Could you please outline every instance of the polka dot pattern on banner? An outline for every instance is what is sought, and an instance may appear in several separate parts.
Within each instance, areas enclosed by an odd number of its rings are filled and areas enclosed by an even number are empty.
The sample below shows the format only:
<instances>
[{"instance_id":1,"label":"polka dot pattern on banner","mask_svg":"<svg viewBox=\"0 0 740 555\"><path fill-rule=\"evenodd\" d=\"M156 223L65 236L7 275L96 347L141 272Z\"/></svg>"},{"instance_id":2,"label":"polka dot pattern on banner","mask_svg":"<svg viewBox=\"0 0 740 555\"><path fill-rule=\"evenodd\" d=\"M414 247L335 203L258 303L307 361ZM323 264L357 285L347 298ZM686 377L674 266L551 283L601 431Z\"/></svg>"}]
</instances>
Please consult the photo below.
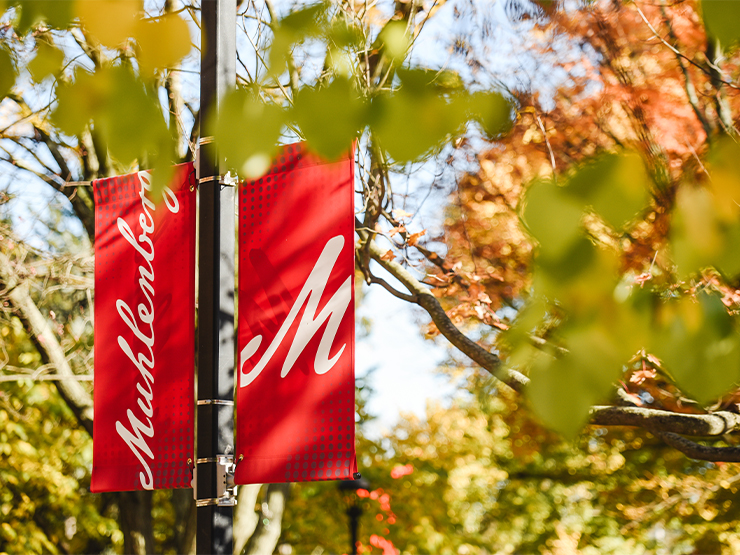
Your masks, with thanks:
<instances>
[{"instance_id":1,"label":"polka dot pattern on banner","mask_svg":"<svg viewBox=\"0 0 740 555\"><path fill-rule=\"evenodd\" d=\"M238 192L239 250L239 353L256 337L261 336L259 347L240 370L246 374L253 370L269 349L272 354L257 377L244 387L237 387L237 454L245 457L237 467L237 483L249 483L349 479L356 472L354 422L354 320L351 307L343 314L330 350L332 356L345 346L336 365L323 375L315 372L315 358L328 324L319 325L283 378L282 369L302 318L314 319L345 280L354 278L353 164L351 158L327 163L306 150L302 143L283 147L264 176L241 184ZM320 300L307 317L309 297L301 294L327 243L337 236L343 237L342 248L321 292L315 291L310 295L320 295ZM303 299L293 322L273 349L272 343L299 299Z\"/></svg>"}]
</instances>

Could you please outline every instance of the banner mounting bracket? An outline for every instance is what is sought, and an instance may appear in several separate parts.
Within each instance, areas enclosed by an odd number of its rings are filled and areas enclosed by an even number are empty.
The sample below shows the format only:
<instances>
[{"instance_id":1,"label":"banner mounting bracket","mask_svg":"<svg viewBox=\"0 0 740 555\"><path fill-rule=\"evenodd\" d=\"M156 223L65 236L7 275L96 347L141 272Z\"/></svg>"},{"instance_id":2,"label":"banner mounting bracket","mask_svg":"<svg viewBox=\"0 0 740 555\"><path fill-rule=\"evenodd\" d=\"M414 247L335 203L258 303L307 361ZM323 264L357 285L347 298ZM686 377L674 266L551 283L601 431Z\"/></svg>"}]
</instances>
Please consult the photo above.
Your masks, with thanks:
<instances>
[{"instance_id":1,"label":"banner mounting bracket","mask_svg":"<svg viewBox=\"0 0 740 555\"><path fill-rule=\"evenodd\" d=\"M237 503L237 487L234 482L234 473L236 466L234 459L234 455L228 454L220 454L214 457L197 458L192 469L193 478L192 485L194 498L198 507L213 505L220 506L235 506ZM216 463L217 481L217 497L213 498L198 498L197 480L197 470L199 464L213 464Z\"/></svg>"}]
</instances>

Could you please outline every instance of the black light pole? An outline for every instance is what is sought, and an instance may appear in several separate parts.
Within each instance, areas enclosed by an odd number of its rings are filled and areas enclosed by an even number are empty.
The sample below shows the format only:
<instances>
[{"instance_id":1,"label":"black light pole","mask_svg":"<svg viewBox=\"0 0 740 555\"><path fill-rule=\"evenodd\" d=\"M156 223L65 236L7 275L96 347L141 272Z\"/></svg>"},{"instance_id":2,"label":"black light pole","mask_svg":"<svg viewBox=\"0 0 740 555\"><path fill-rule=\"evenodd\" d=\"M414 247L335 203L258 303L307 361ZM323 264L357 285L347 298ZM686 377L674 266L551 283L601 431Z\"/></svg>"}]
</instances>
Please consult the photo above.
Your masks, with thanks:
<instances>
[{"instance_id":1,"label":"black light pole","mask_svg":"<svg viewBox=\"0 0 740 555\"><path fill-rule=\"evenodd\" d=\"M351 546L350 555L357 555L357 547L359 523L359 519L363 513L362 509L355 493L352 497L352 502L348 503L346 513L349 519L350 536ZM354 493L361 488L369 491L370 485L369 481L363 478L352 480L344 480L339 483L339 487L340 491Z\"/></svg>"},{"instance_id":2,"label":"black light pole","mask_svg":"<svg viewBox=\"0 0 740 555\"><path fill-rule=\"evenodd\" d=\"M199 196L198 347L197 453L196 457L197 479L196 495L197 519L196 552L200 554L231 554L233 549L233 507L218 505L219 475L218 456L233 452L233 400L235 348L234 339L234 258L235 242L234 187L221 187L219 177L224 173L216 145L210 137L205 136L205 124L215 110L217 114L220 102L226 92L235 87L236 42L236 0L201 0L200 174Z\"/></svg>"}]
</instances>

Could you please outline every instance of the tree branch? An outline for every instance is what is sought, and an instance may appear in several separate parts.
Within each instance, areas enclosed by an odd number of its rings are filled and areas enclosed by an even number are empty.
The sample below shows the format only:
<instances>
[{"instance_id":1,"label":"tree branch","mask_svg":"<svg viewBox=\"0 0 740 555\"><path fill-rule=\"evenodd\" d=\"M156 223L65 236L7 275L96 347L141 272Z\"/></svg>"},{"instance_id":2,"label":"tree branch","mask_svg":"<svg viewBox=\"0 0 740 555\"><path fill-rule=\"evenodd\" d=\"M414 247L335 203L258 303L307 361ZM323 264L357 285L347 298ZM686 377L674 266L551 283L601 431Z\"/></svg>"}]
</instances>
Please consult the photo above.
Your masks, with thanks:
<instances>
[{"instance_id":1,"label":"tree branch","mask_svg":"<svg viewBox=\"0 0 740 555\"><path fill-rule=\"evenodd\" d=\"M29 336L36 346L44 363L53 365L56 369L59 376L64 377L55 384L59 392L85 429L92 437L93 421L93 403L92 396L79 382L72 370L67 359L63 348L43 315L31 298L28 280L22 280L13 269L10 259L5 253L0 252L0 283L5 289L1 294L5 294L16 310Z\"/></svg>"},{"instance_id":2,"label":"tree branch","mask_svg":"<svg viewBox=\"0 0 740 555\"><path fill-rule=\"evenodd\" d=\"M730 432L740 429L740 415L725 411L708 414L696 414L678 413L656 409L638 407L594 406L591 412L591 424L606 426L629 426L642 427L656 433L666 433L681 434L693 436L721 436Z\"/></svg>"},{"instance_id":3,"label":"tree branch","mask_svg":"<svg viewBox=\"0 0 740 555\"><path fill-rule=\"evenodd\" d=\"M663 440L670 446L695 459L713 461L740 462L740 448L728 447L708 447L682 437L678 434L702 437L719 437L740 429L740 415L726 411L707 414L697 414L679 413L643 407L597 406L591 410L591 424L603 426L632 426L644 428ZM516 390L521 392L530 381L526 376L513 370L505 370L499 357L485 349L467 337L454 325L430 290L425 287L405 268L395 261L382 259L384 253L380 247L369 238L370 234L365 229L359 229L360 241L366 241L371 257L403 284L416 299L414 303L424 308L440 331L455 347L497 378Z\"/></svg>"},{"instance_id":4,"label":"tree branch","mask_svg":"<svg viewBox=\"0 0 740 555\"><path fill-rule=\"evenodd\" d=\"M382 259L384 253L374 241L370 240L366 231L360 231L361 240L364 238L371 257L403 284L415 299L414 303L424 308L442 334L460 351L504 383L517 391L521 391L529 382L529 378L516 371L504 368L500 358L479 345L470 339L457 328L447 315L445 311L429 289L422 284L407 270L395 261Z\"/></svg>"},{"instance_id":5,"label":"tree branch","mask_svg":"<svg viewBox=\"0 0 740 555\"><path fill-rule=\"evenodd\" d=\"M734 447L715 447L707 446L697 443L672 432L665 432L653 430L649 430L662 440L668 445L681 452L692 459L717 462L740 462L740 448Z\"/></svg>"}]
</instances>

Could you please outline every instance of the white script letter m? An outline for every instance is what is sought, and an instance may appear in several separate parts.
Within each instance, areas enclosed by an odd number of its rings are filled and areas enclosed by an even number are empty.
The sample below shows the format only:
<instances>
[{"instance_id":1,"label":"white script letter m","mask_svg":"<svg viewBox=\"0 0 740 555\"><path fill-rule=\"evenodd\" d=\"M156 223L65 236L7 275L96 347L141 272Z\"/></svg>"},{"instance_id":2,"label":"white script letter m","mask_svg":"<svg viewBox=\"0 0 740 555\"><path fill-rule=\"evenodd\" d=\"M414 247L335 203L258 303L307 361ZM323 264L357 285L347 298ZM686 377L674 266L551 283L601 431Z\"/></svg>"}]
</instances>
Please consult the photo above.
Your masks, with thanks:
<instances>
[{"instance_id":1,"label":"white script letter m","mask_svg":"<svg viewBox=\"0 0 740 555\"><path fill-rule=\"evenodd\" d=\"M262 341L262 335L255 336L240 352L240 387L245 387L252 383L263 370L279 347L306 301L308 301L289 351L282 367L281 378L286 376L308 343L328 318L328 323L323 335L315 357L314 367L316 374L324 374L332 369L345 349L345 343L333 357L329 358L330 351L343 317L351 301L351 276L346 279L326 304L321 312L317 314L319 303L329 280L332 271L345 242L343 236L335 236L328 241L313 268L289 313L269 347L252 371L244 372L243 366L256 352Z\"/></svg>"}]
</instances>

